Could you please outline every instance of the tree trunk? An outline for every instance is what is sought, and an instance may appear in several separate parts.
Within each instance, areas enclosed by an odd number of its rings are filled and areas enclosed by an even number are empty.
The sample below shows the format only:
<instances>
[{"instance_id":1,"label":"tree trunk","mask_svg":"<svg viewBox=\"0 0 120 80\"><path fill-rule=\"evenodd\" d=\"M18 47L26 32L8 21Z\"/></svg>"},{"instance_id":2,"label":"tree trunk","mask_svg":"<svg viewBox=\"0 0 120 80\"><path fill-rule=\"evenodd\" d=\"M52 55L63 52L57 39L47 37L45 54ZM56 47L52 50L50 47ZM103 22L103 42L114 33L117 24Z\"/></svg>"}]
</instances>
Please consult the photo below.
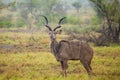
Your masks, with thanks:
<instances>
[{"instance_id":1,"label":"tree trunk","mask_svg":"<svg viewBox=\"0 0 120 80\"><path fill-rule=\"evenodd\" d=\"M117 31L116 30L113 36L113 42L118 43L119 41L119 32Z\"/></svg>"},{"instance_id":2,"label":"tree trunk","mask_svg":"<svg viewBox=\"0 0 120 80\"><path fill-rule=\"evenodd\" d=\"M113 41L114 42L116 43L119 42L120 30L120 19L119 21L118 25L119 23L118 28L116 27L114 32Z\"/></svg>"}]
</instances>

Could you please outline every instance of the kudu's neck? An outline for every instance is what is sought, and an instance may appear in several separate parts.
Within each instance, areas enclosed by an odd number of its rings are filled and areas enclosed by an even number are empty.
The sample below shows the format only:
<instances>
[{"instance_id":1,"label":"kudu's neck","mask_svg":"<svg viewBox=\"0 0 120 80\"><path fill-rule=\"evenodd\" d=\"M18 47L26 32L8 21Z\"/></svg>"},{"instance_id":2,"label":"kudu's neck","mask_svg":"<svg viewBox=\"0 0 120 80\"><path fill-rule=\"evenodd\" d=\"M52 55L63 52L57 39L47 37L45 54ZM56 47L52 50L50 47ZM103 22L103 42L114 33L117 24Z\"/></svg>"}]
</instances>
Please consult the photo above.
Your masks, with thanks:
<instances>
[{"instance_id":1,"label":"kudu's neck","mask_svg":"<svg viewBox=\"0 0 120 80\"><path fill-rule=\"evenodd\" d=\"M58 54L59 47L58 49L59 45L56 39L53 40L51 40L51 44L50 45L52 53L57 54Z\"/></svg>"}]
</instances>

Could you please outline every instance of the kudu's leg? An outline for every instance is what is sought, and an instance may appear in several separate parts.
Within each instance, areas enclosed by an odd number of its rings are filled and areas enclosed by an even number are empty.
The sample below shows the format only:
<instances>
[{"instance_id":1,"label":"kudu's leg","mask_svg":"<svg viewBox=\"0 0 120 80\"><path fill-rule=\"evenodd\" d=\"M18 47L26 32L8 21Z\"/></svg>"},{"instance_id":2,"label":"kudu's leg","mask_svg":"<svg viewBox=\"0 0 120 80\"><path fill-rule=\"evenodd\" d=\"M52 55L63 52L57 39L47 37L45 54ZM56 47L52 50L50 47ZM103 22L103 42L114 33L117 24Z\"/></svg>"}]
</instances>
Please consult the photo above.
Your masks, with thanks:
<instances>
[{"instance_id":1,"label":"kudu's leg","mask_svg":"<svg viewBox=\"0 0 120 80\"><path fill-rule=\"evenodd\" d=\"M91 62L90 60L88 63L88 64L91 71L92 71Z\"/></svg>"},{"instance_id":2,"label":"kudu's leg","mask_svg":"<svg viewBox=\"0 0 120 80\"><path fill-rule=\"evenodd\" d=\"M68 66L67 61L61 61L61 65L63 74L63 76L67 77L67 72Z\"/></svg>"},{"instance_id":3,"label":"kudu's leg","mask_svg":"<svg viewBox=\"0 0 120 80\"><path fill-rule=\"evenodd\" d=\"M80 60L87 72L89 75L91 73L91 69L92 69L89 64L88 61L84 60Z\"/></svg>"},{"instance_id":4,"label":"kudu's leg","mask_svg":"<svg viewBox=\"0 0 120 80\"><path fill-rule=\"evenodd\" d=\"M92 71L91 62L91 61L87 64L89 64L90 73L88 74L96 76L96 74Z\"/></svg>"}]
</instances>

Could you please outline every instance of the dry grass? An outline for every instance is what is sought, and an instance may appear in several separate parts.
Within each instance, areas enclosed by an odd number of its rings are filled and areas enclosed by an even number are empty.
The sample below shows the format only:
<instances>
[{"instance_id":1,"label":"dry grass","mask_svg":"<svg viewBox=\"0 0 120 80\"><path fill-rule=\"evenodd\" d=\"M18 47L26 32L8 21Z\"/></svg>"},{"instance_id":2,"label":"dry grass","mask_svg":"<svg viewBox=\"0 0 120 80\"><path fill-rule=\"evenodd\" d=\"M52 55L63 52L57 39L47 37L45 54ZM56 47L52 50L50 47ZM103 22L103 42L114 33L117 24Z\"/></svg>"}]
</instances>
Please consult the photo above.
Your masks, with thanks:
<instances>
[{"instance_id":1,"label":"dry grass","mask_svg":"<svg viewBox=\"0 0 120 80\"><path fill-rule=\"evenodd\" d=\"M11 50L11 51L5 48L0 49L0 80L119 80L120 78L120 57L120 50L119 45L117 45L109 47L94 47L94 57L92 62L93 72L94 72L96 76L88 76L85 70L81 64L80 61L69 61L68 77L66 78L64 78L61 74L61 70L60 63L56 61L54 57L49 51L49 36L45 34L35 33L31 39L31 34L25 33L17 33L13 32L3 33L1 31L0 38L0 46L5 44L9 45L13 45L18 46L16 47L20 49L14 50L14 48L10 48ZM58 40L63 39L68 36L64 35L58 35ZM1 54L4 53L6 54ZM16 36L17 34L17 38Z\"/></svg>"},{"instance_id":2,"label":"dry grass","mask_svg":"<svg viewBox=\"0 0 120 80\"><path fill-rule=\"evenodd\" d=\"M9 54L0 54L0 80L22 80L20 79L27 80L64 80L78 80L76 79L83 80L89 80L87 79L94 80L119 80L120 76L120 61L120 52L119 54L120 49L118 48L119 46L115 47L95 48L94 47L95 53L92 63L93 71L94 72L96 76L94 76L88 77L88 76L85 70L79 61L69 61L68 77L66 78L64 78L61 74L61 70L60 63L56 61L53 55L48 52L29 53L25 53Z\"/></svg>"}]
</instances>

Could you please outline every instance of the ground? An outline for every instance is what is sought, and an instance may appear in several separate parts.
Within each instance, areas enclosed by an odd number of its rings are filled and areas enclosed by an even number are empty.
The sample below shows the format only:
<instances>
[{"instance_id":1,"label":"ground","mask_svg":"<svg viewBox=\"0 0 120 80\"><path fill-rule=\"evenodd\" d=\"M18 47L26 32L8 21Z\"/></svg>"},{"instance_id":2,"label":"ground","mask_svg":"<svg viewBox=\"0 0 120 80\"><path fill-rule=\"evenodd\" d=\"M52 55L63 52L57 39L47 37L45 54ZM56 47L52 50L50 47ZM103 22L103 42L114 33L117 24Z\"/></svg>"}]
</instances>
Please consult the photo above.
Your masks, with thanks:
<instances>
[{"instance_id":1,"label":"ground","mask_svg":"<svg viewBox=\"0 0 120 80\"><path fill-rule=\"evenodd\" d=\"M43 34L35 33L32 38L34 39L29 39L31 38L31 34L27 33L23 33L9 32L5 33L6 32L0 32L0 56L0 80L119 80L120 78L120 49L120 45L112 45L108 47L98 47L91 45L94 50L94 55L91 66L92 66L93 70L93 71L95 75L88 76L86 71L80 62L81 61L69 61L68 76L69 77L63 77L62 74L60 63L56 61L56 60L52 54L51 53L49 47L49 36L45 34L46 35ZM63 35L62 36L58 36L58 39L61 39L67 36Z\"/></svg>"}]
</instances>

